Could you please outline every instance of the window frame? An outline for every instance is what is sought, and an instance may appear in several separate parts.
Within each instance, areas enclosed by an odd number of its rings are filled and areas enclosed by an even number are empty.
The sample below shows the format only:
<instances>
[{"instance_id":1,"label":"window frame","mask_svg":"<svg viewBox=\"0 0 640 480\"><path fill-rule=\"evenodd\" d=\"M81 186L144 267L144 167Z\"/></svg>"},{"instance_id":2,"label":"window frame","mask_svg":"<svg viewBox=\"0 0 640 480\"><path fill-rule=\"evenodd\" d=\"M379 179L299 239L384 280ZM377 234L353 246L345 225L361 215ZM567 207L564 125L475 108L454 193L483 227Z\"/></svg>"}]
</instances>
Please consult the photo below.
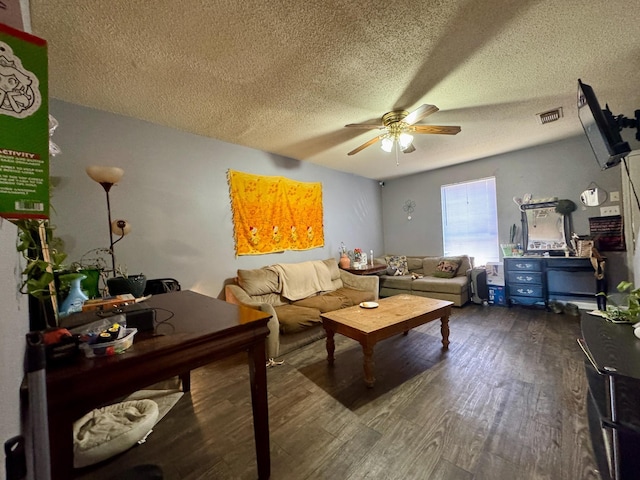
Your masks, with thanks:
<instances>
[{"instance_id":1,"label":"window frame","mask_svg":"<svg viewBox=\"0 0 640 480\"><path fill-rule=\"evenodd\" d=\"M465 254L475 258L474 265L482 265L488 262L496 262L500 260L497 202L497 189L495 176L441 185L441 209L443 252L445 256L453 256ZM464 214L464 221L457 222L452 225L452 219ZM469 222L471 216L476 216L477 222ZM479 232L481 240L477 239ZM485 245L481 248L472 248Z\"/></svg>"}]
</instances>

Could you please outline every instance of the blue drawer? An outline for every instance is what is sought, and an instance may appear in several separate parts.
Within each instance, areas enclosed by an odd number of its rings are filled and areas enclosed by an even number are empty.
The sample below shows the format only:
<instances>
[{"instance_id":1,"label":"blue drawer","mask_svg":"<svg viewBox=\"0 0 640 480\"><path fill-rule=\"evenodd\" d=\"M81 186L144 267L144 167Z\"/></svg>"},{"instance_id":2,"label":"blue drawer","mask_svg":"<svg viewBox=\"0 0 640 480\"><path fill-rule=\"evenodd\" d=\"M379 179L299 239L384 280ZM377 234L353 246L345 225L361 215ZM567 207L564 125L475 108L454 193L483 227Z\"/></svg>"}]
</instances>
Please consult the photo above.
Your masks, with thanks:
<instances>
[{"instance_id":1,"label":"blue drawer","mask_svg":"<svg viewBox=\"0 0 640 480\"><path fill-rule=\"evenodd\" d=\"M521 297L513 296L509 298L509 303L513 305L528 305L526 306L540 305L545 306L546 304L543 298L535 297Z\"/></svg>"},{"instance_id":2,"label":"blue drawer","mask_svg":"<svg viewBox=\"0 0 640 480\"><path fill-rule=\"evenodd\" d=\"M509 295L512 296L528 297L532 297L543 298L543 290L541 285L514 284L509 286Z\"/></svg>"},{"instance_id":3,"label":"blue drawer","mask_svg":"<svg viewBox=\"0 0 640 480\"><path fill-rule=\"evenodd\" d=\"M509 271L535 271L542 272L542 260L534 259L536 260L521 258L523 259L505 259L506 265L506 269Z\"/></svg>"},{"instance_id":4,"label":"blue drawer","mask_svg":"<svg viewBox=\"0 0 640 480\"><path fill-rule=\"evenodd\" d=\"M509 284L531 284L542 285L542 272L515 271L507 272L508 280Z\"/></svg>"}]
</instances>

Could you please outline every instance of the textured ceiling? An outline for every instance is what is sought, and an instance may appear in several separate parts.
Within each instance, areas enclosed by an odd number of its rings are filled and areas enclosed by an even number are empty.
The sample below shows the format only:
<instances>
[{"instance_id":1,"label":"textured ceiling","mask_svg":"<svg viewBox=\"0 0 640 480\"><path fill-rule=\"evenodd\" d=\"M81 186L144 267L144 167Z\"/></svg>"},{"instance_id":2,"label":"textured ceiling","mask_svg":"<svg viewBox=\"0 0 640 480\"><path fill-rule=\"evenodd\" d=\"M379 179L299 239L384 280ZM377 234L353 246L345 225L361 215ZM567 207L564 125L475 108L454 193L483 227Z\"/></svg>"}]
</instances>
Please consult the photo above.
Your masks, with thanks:
<instances>
[{"instance_id":1,"label":"textured ceiling","mask_svg":"<svg viewBox=\"0 0 640 480\"><path fill-rule=\"evenodd\" d=\"M631 116L640 103L637 74L640 70L640 12L629 0L515 0L343 1L257 0L231 1L30 0L32 31L49 42L50 96L75 103L377 179L392 178L562 139L582 133L575 106L578 77L593 86L601 102L608 103L614 113ZM351 157L346 153L377 135L376 131L345 129L347 123L378 123L385 112L396 109L412 110L424 103L435 104L441 110L419 122L425 124L462 126L459 135L418 135L414 141L416 152L398 156L384 152L376 144ZM565 116L555 123L540 125L535 114L562 106Z\"/></svg>"}]
</instances>

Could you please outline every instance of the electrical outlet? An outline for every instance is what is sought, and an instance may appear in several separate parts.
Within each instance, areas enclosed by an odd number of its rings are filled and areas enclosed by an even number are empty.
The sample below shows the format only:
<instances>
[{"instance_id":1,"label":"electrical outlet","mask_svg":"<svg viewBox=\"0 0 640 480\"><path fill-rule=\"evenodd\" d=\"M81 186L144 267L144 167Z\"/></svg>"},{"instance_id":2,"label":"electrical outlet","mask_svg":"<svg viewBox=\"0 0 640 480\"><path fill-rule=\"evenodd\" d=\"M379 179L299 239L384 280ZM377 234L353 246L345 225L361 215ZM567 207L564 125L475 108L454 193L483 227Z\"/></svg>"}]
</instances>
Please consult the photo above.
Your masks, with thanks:
<instances>
[{"instance_id":1,"label":"electrical outlet","mask_svg":"<svg viewBox=\"0 0 640 480\"><path fill-rule=\"evenodd\" d=\"M620 215L620 210L619 206L615 205L616 206L609 206L601 207L600 210L601 216L611 216Z\"/></svg>"},{"instance_id":2,"label":"electrical outlet","mask_svg":"<svg viewBox=\"0 0 640 480\"><path fill-rule=\"evenodd\" d=\"M617 191L613 191L611 192L610 193L610 200L613 202L619 201L619 192Z\"/></svg>"}]
</instances>

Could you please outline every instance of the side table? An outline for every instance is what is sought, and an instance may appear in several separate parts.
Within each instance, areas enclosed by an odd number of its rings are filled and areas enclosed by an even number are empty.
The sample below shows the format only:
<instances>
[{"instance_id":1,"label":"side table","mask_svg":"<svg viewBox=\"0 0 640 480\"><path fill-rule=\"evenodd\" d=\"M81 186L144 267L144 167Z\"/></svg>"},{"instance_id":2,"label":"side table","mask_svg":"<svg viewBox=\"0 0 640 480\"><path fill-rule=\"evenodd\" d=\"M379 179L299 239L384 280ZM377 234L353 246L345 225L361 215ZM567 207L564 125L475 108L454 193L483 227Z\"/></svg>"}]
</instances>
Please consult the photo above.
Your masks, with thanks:
<instances>
[{"instance_id":1,"label":"side table","mask_svg":"<svg viewBox=\"0 0 640 480\"><path fill-rule=\"evenodd\" d=\"M356 275L370 275L378 273L387 269L387 265L377 264L379 265L369 265L364 268L343 268L343 270Z\"/></svg>"}]
</instances>

